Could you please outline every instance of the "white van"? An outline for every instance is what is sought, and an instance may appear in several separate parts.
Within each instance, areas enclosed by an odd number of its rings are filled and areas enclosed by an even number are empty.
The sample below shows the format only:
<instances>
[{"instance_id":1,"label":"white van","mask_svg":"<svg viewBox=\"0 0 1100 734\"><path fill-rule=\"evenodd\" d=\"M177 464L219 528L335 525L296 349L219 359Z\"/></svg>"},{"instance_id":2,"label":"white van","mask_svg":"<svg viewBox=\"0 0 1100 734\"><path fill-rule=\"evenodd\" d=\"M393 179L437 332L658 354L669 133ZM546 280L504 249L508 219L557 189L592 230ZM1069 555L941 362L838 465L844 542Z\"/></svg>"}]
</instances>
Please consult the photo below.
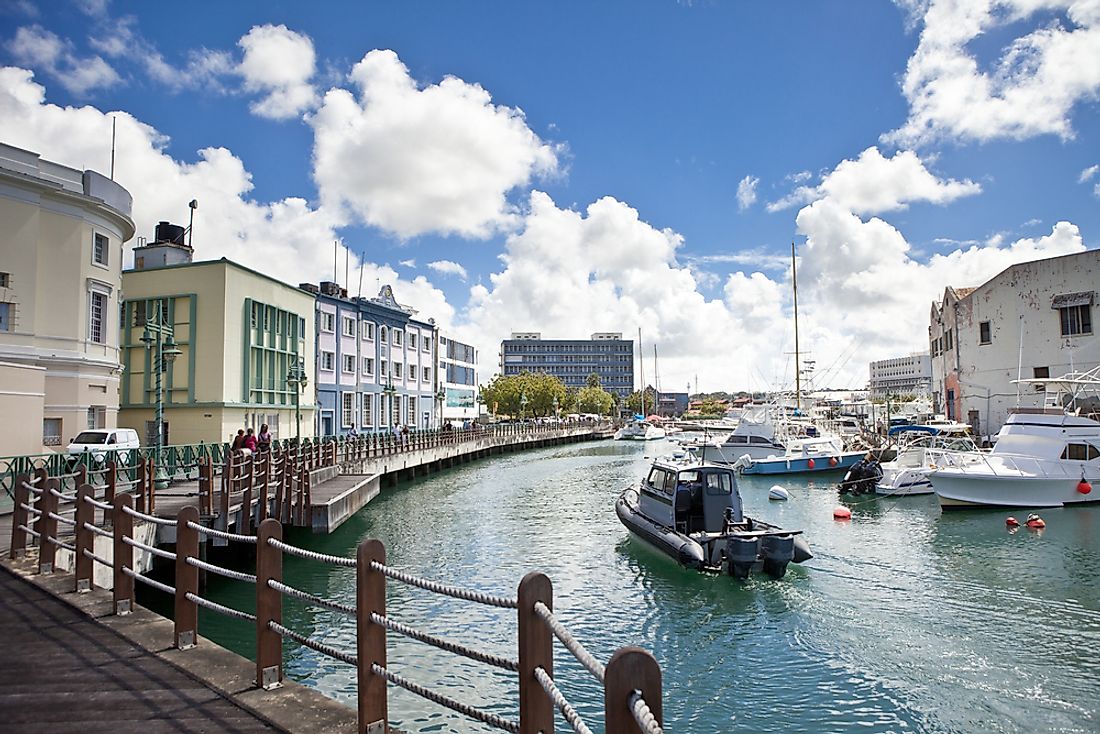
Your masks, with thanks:
<instances>
[{"instance_id":1,"label":"white van","mask_svg":"<svg viewBox=\"0 0 1100 734\"><path fill-rule=\"evenodd\" d=\"M108 429L87 430L80 433L71 441L67 448L67 453L71 456L79 456L89 451L97 463L103 462L110 451L117 451L117 455L120 462L129 463L130 450L139 448L140 444L136 430L116 427L116 429Z\"/></svg>"}]
</instances>

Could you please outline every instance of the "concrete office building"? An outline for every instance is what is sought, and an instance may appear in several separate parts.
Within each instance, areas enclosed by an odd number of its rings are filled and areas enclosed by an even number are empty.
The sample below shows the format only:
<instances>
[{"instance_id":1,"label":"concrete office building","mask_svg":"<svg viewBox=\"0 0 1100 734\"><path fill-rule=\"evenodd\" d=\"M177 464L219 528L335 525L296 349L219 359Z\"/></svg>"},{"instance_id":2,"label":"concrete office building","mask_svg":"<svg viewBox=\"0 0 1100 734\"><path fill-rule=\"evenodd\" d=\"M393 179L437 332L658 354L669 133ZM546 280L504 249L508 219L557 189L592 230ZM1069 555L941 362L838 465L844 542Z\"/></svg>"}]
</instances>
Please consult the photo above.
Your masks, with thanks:
<instances>
[{"instance_id":1,"label":"concrete office building","mask_svg":"<svg viewBox=\"0 0 1100 734\"><path fill-rule=\"evenodd\" d=\"M634 363L633 340L622 339L622 334L614 332L594 333L589 340L544 340L538 332L515 332L501 344L501 374L508 376L526 371L547 373L559 377L568 388L579 389L584 387L590 374L597 373L604 389L624 399L634 391Z\"/></svg>"},{"instance_id":2,"label":"concrete office building","mask_svg":"<svg viewBox=\"0 0 1100 734\"><path fill-rule=\"evenodd\" d=\"M94 171L69 168L40 158L37 154L0 143L0 415L7 417L0 431L0 455L31 454L60 449L82 429L115 427L119 406L118 392L120 368L118 318L123 244L134 236L135 227L131 217L132 197L123 187Z\"/></svg>"},{"instance_id":3,"label":"concrete office building","mask_svg":"<svg viewBox=\"0 0 1100 734\"><path fill-rule=\"evenodd\" d=\"M459 423L477 418L478 413L477 397L478 393L477 374L478 358L477 348L440 335L439 342L439 377L442 391L437 394L442 403L441 420Z\"/></svg>"},{"instance_id":4,"label":"concrete office building","mask_svg":"<svg viewBox=\"0 0 1100 734\"><path fill-rule=\"evenodd\" d=\"M894 396L909 395L927 395L931 390L932 375L931 368L931 356L926 352L882 360L870 363L870 372L869 387L872 398L884 398L888 395Z\"/></svg>"}]
</instances>

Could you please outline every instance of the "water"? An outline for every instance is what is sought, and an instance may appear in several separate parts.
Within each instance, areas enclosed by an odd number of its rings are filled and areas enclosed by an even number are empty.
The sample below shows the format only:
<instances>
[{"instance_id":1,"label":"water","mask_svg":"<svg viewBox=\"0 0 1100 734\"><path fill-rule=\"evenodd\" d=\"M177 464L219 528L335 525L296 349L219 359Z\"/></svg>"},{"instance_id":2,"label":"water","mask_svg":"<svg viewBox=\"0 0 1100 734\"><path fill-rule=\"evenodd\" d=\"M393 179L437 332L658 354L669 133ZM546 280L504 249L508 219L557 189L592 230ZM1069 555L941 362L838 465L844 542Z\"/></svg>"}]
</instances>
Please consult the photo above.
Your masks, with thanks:
<instances>
[{"instance_id":1,"label":"water","mask_svg":"<svg viewBox=\"0 0 1100 734\"><path fill-rule=\"evenodd\" d=\"M328 553L351 556L360 538L378 537L387 545L388 563L407 572L497 594L513 595L524 572L541 569L553 580L556 615L604 662L621 645L638 644L652 651L662 666L668 732L1097 732L1100 724L1100 508L1043 511L1047 530L1007 532L1002 511L941 514L933 496L855 500L851 523L831 519L837 499L824 480L779 480L793 494L790 503L768 502L767 491L777 478L743 477L740 484L748 513L790 528L803 528L816 557L777 582L759 575L746 583L687 571L629 534L613 513L614 498L648 469L647 455L668 445L604 442L548 448L478 462L389 489L330 537L292 532L290 542ZM509 718L515 718L516 676L390 634L388 666L402 675ZM391 582L386 613L399 621L508 657L515 657L515 612L463 603ZM489 731L486 727L390 686L390 719L406 732ZM287 645L287 673L292 677L353 705L354 670L308 650ZM559 645L555 651L555 679L593 730L602 731L602 688ZM325 597L354 601L354 572L286 558L286 582ZM353 652L352 620L287 601L283 624ZM252 626L203 613L201 633L245 655L254 655ZM208 594L220 602L251 610L251 590L235 582L214 580Z\"/></svg>"}]
</instances>

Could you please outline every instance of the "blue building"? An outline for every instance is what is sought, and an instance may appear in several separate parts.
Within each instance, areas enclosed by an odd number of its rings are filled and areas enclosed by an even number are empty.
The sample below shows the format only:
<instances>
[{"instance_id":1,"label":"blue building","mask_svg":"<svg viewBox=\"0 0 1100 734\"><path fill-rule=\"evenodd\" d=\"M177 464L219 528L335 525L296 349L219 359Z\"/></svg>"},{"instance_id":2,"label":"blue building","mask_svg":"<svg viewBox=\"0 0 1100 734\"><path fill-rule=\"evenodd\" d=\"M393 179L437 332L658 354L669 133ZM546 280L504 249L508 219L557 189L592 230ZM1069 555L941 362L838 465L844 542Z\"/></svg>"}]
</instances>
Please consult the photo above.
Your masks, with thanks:
<instances>
[{"instance_id":1,"label":"blue building","mask_svg":"<svg viewBox=\"0 0 1100 734\"><path fill-rule=\"evenodd\" d=\"M524 371L549 373L561 379L567 388L579 389L585 387L590 374L597 373L604 389L624 399L634 391L634 361L633 340L622 339L622 333L594 333L589 340L544 340L538 332L512 333L510 339L503 340L501 347L501 374L507 376L516 375Z\"/></svg>"},{"instance_id":2,"label":"blue building","mask_svg":"<svg viewBox=\"0 0 1100 734\"><path fill-rule=\"evenodd\" d=\"M345 289L332 282L323 282L318 286L304 283L301 287L316 293L317 360L315 375L318 404L318 435L346 435L354 429L358 434L391 431L397 426L424 429L437 427L439 423L435 400L439 385L437 368L438 330L433 320L424 321L415 317L416 311L397 302L389 285L383 286L376 298L349 298Z\"/></svg>"}]
</instances>

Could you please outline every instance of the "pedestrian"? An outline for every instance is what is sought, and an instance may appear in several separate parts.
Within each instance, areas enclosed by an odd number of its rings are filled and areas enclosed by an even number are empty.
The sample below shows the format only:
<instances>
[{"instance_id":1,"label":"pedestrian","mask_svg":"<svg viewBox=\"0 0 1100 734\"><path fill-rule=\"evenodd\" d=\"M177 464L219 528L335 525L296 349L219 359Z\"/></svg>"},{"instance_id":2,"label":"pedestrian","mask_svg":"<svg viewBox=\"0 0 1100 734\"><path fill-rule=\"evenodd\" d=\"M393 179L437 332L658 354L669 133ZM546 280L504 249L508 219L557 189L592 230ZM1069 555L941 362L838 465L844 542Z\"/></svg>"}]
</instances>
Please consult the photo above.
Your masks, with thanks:
<instances>
[{"instance_id":1,"label":"pedestrian","mask_svg":"<svg viewBox=\"0 0 1100 734\"><path fill-rule=\"evenodd\" d=\"M269 451L271 447L272 437L267 424L262 424L257 439L257 447L259 451Z\"/></svg>"},{"instance_id":2,"label":"pedestrian","mask_svg":"<svg viewBox=\"0 0 1100 734\"><path fill-rule=\"evenodd\" d=\"M240 451L243 447L243 442L245 433L244 429L239 429L237 433L232 442L231 451L235 452Z\"/></svg>"},{"instance_id":3,"label":"pedestrian","mask_svg":"<svg viewBox=\"0 0 1100 734\"><path fill-rule=\"evenodd\" d=\"M409 429L407 424L402 426L401 434L402 442L406 446L409 442Z\"/></svg>"},{"instance_id":4,"label":"pedestrian","mask_svg":"<svg viewBox=\"0 0 1100 734\"><path fill-rule=\"evenodd\" d=\"M250 455L256 451L258 444L254 429L248 428L242 441L241 449L246 455Z\"/></svg>"}]
</instances>

